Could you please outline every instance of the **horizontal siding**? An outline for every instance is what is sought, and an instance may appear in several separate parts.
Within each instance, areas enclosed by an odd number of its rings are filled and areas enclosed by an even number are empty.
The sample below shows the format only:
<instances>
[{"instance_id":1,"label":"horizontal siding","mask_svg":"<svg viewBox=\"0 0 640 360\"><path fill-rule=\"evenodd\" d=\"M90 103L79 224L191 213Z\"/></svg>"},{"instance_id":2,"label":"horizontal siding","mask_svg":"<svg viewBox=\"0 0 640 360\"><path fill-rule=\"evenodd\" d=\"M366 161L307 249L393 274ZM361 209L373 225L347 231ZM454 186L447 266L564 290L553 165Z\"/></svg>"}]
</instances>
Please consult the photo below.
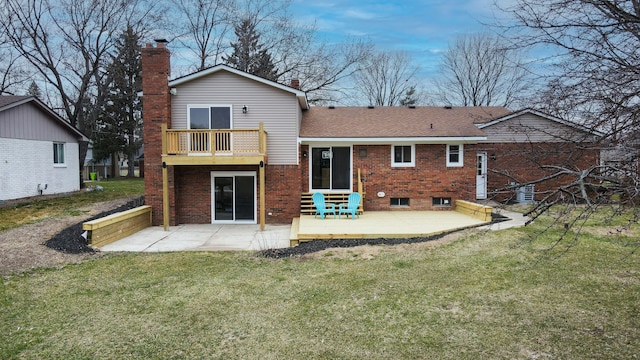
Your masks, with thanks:
<instances>
[{"instance_id":1,"label":"horizontal siding","mask_svg":"<svg viewBox=\"0 0 640 360\"><path fill-rule=\"evenodd\" d=\"M30 103L28 103L0 112L0 137L5 138L36 140L45 140L63 142L77 142L77 137L73 136L70 132L66 130L55 120Z\"/></svg>"},{"instance_id":2,"label":"horizontal siding","mask_svg":"<svg viewBox=\"0 0 640 360\"><path fill-rule=\"evenodd\" d=\"M187 106L197 104L207 104L232 105L232 128L239 129L245 129L258 128L260 122L264 122L264 127L267 132L267 152L270 164L279 165L297 164L297 141L299 122L301 112L295 95L243 77L225 71L221 71L204 78L198 79L182 85L177 88L177 95L172 96L172 129L187 129ZM242 114L242 108L245 104L249 109L247 114Z\"/></svg>"},{"instance_id":3,"label":"horizontal siding","mask_svg":"<svg viewBox=\"0 0 640 360\"><path fill-rule=\"evenodd\" d=\"M561 142L570 139L581 139L584 133L574 128L568 126L533 114L527 113L482 129L487 135L487 139L484 143L534 142Z\"/></svg>"}]
</instances>

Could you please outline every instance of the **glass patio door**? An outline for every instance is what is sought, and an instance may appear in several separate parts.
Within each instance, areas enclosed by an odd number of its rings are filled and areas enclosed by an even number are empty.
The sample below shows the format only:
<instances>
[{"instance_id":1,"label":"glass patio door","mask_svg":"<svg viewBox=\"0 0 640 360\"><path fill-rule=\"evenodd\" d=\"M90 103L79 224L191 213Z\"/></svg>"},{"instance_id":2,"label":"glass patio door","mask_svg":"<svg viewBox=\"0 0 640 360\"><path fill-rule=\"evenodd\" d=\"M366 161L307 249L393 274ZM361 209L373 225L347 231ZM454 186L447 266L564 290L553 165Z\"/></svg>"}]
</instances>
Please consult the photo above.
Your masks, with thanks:
<instances>
[{"instance_id":1,"label":"glass patio door","mask_svg":"<svg viewBox=\"0 0 640 360\"><path fill-rule=\"evenodd\" d=\"M351 147L330 146L324 147L311 147L311 154L310 164L311 172L311 190L335 190L350 191L352 186L351 175Z\"/></svg>"},{"instance_id":2,"label":"glass patio door","mask_svg":"<svg viewBox=\"0 0 640 360\"><path fill-rule=\"evenodd\" d=\"M231 223L235 222L250 223L256 223L256 177L255 172L212 172L212 223Z\"/></svg>"}]
</instances>

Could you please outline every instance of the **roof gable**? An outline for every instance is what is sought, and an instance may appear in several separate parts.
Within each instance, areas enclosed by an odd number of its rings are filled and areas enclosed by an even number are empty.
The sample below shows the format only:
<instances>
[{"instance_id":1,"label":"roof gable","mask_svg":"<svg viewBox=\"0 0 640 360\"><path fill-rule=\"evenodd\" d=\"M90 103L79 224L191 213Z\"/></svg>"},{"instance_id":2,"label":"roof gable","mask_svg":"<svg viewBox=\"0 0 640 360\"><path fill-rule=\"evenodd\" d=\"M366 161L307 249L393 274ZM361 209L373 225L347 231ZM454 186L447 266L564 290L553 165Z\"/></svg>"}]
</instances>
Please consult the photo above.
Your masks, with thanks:
<instances>
[{"instance_id":1,"label":"roof gable","mask_svg":"<svg viewBox=\"0 0 640 360\"><path fill-rule=\"evenodd\" d=\"M239 70L223 64L219 64L203 70L171 80L168 83L169 87L176 87L182 84L222 71L224 71L238 75L264 84L290 93L295 95L298 99L301 109L308 109L309 105L306 97L306 93L298 89L275 82L249 73Z\"/></svg>"},{"instance_id":2,"label":"roof gable","mask_svg":"<svg viewBox=\"0 0 640 360\"><path fill-rule=\"evenodd\" d=\"M56 113L44 103L35 97L31 96L0 96L0 113L25 104L30 104L36 107L52 120L56 124L66 131L70 133L80 141L89 141L89 139L80 131L71 125L71 124Z\"/></svg>"},{"instance_id":3,"label":"roof gable","mask_svg":"<svg viewBox=\"0 0 640 360\"><path fill-rule=\"evenodd\" d=\"M549 121L566 126L578 131L590 134L596 136L602 136L602 133L594 130L589 129L579 124L556 117L542 112L534 109L528 108L516 111L498 118L496 118L486 122L476 122L477 126L481 129L496 125L513 119L524 115L529 114L537 116Z\"/></svg>"}]
</instances>

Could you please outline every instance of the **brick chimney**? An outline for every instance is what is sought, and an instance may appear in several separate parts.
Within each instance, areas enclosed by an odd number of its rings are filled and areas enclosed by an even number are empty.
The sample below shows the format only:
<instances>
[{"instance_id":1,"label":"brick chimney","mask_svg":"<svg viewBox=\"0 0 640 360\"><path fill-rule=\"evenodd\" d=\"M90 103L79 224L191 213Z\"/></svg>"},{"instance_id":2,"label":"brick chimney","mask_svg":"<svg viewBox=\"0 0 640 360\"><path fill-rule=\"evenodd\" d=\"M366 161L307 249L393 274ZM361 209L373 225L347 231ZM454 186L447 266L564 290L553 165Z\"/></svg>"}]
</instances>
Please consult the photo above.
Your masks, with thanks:
<instances>
[{"instance_id":1,"label":"brick chimney","mask_svg":"<svg viewBox=\"0 0 640 360\"><path fill-rule=\"evenodd\" d=\"M152 217L154 225L162 224L162 131L162 123L170 127L170 102L171 102L168 84L168 79L170 75L170 53L164 41L157 41L156 46L148 44L141 49L142 73L143 132L145 159L144 163L145 185L145 203L152 206L153 212ZM173 188L173 172L171 168L169 174L170 187ZM170 204L175 199L170 192ZM175 221L175 216L171 216L171 223ZM172 215L176 212L172 209Z\"/></svg>"},{"instance_id":2,"label":"brick chimney","mask_svg":"<svg viewBox=\"0 0 640 360\"><path fill-rule=\"evenodd\" d=\"M299 89L300 84L299 79L292 79L291 82L291 87L297 89Z\"/></svg>"}]
</instances>

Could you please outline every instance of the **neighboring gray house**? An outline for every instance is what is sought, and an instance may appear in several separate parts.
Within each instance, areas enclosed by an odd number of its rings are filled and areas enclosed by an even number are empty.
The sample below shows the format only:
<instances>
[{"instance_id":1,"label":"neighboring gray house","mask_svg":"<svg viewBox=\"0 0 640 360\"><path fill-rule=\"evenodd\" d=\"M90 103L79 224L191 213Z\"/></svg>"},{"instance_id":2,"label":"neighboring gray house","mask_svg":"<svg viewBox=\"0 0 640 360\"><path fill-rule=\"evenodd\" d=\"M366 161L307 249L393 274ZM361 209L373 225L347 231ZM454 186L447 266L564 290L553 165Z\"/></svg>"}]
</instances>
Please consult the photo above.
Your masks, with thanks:
<instances>
[{"instance_id":1,"label":"neighboring gray house","mask_svg":"<svg viewBox=\"0 0 640 360\"><path fill-rule=\"evenodd\" d=\"M34 96L0 96L0 200L16 199L44 194L50 194L72 192L80 189L80 164L79 159L80 143L89 141L87 137Z\"/></svg>"}]
</instances>

